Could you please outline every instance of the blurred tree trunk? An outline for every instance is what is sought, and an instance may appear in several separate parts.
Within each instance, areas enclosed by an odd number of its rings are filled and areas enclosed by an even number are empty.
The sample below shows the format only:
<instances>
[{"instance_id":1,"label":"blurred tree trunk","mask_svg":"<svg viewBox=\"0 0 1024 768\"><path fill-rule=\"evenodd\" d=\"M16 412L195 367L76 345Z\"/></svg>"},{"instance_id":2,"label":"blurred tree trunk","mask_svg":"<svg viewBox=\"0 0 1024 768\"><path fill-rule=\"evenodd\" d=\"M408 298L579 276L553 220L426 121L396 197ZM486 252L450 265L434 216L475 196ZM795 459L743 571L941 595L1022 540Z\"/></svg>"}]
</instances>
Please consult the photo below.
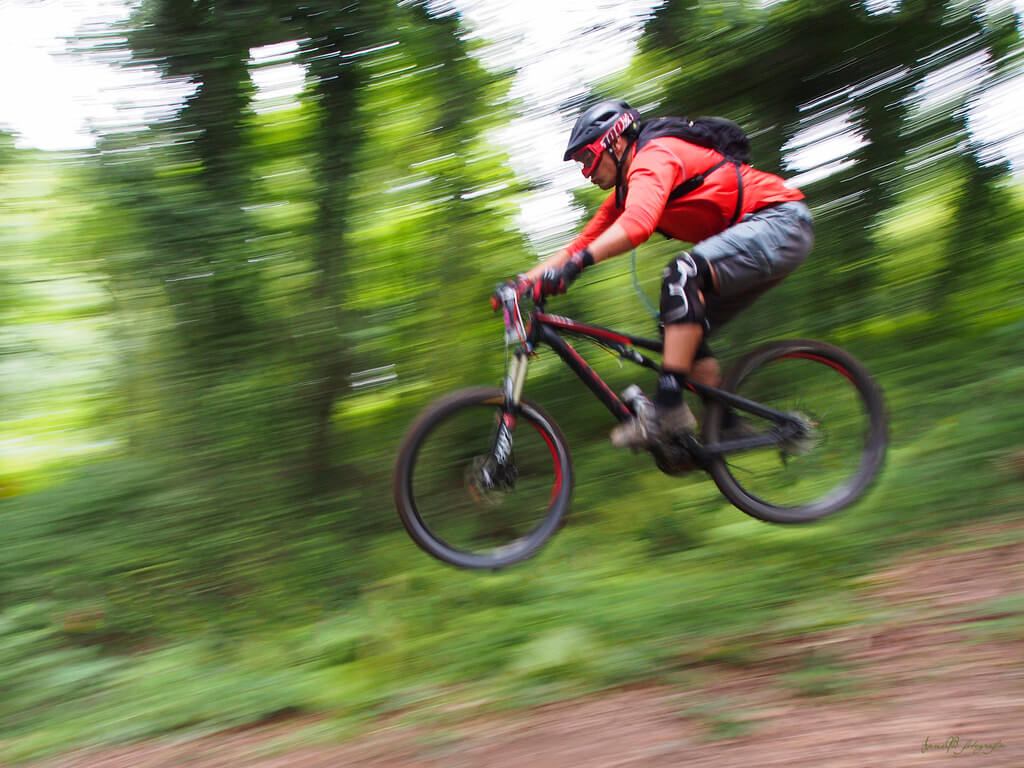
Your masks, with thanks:
<instances>
[{"instance_id":1,"label":"blurred tree trunk","mask_svg":"<svg viewBox=\"0 0 1024 768\"><path fill-rule=\"evenodd\" d=\"M318 195L316 216L313 226L313 257L316 273L312 299L319 319L314 319L316 334L313 348L312 429L310 447L311 487L316 494L329 490L333 467L332 415L336 401L342 396L352 365L346 337L353 321L346 309L345 275L352 267L353 244L347 240L350 196L358 153L366 132L358 116L358 95L366 76L351 58L363 38L344 27L332 27L321 32L301 48L312 85L312 96L318 108L315 174Z\"/></svg>"},{"instance_id":2,"label":"blurred tree trunk","mask_svg":"<svg viewBox=\"0 0 1024 768\"><path fill-rule=\"evenodd\" d=\"M240 337L254 329L256 314L252 307L258 276L247 260L245 242L250 226L243 208L251 187L251 164L246 152L245 124L254 87L249 76L249 48L265 42L268 11L262 4L235 0L146 0L134 10L127 37L135 61L158 66L167 77L189 79L196 86L177 116L175 128L185 140L179 147L198 161L200 192L178 216L188 223L179 225L170 244L160 218L167 214L156 205L145 210L153 219L154 250L165 251L169 264L179 264L179 273L164 284L179 320L178 330L186 344L197 352L190 360L200 372L212 371L238 357Z\"/></svg>"}]
</instances>

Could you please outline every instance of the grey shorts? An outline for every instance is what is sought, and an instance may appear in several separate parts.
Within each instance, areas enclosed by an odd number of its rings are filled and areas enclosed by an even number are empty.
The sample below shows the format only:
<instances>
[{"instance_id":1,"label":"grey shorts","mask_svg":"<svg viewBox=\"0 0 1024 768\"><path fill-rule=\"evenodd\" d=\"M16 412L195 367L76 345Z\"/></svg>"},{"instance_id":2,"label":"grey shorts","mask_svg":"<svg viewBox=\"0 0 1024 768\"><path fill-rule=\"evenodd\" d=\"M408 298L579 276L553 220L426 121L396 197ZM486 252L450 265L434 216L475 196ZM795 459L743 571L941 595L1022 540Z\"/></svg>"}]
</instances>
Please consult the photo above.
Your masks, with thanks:
<instances>
[{"instance_id":1,"label":"grey shorts","mask_svg":"<svg viewBox=\"0 0 1024 768\"><path fill-rule=\"evenodd\" d=\"M797 268L806 258L813 244L813 220L809 208L801 201L791 201L768 206L746 216L738 223L718 234L703 240L693 248L692 254L708 260L718 278L718 292L707 292L707 323L712 328L722 325Z\"/></svg>"}]
</instances>

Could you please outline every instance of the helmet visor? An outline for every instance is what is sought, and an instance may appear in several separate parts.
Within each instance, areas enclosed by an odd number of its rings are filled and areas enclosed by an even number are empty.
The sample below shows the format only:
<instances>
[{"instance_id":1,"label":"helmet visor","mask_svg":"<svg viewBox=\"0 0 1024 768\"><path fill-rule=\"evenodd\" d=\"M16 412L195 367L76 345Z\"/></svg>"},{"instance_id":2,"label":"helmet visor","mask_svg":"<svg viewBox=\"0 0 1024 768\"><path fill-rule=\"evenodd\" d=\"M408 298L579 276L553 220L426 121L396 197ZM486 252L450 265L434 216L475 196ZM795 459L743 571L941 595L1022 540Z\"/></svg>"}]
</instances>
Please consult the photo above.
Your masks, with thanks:
<instances>
[{"instance_id":1,"label":"helmet visor","mask_svg":"<svg viewBox=\"0 0 1024 768\"><path fill-rule=\"evenodd\" d=\"M595 169L603 152L603 147L600 141L595 141L594 143L582 148L572 155L572 160L580 166L582 174L586 177L589 177Z\"/></svg>"}]
</instances>

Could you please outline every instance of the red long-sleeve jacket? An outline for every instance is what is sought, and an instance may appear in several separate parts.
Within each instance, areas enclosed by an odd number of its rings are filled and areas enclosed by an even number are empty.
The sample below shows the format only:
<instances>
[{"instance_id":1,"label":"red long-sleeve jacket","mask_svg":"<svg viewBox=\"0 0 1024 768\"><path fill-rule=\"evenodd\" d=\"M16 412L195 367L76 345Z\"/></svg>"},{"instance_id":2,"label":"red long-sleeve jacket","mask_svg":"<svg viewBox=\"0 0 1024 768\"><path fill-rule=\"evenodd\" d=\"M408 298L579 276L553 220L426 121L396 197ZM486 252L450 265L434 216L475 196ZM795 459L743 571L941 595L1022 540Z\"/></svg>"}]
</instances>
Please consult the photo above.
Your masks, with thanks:
<instances>
[{"instance_id":1,"label":"red long-sleeve jacket","mask_svg":"<svg viewBox=\"0 0 1024 768\"><path fill-rule=\"evenodd\" d=\"M737 196L737 178L734 164L727 163L710 174L698 189L676 200L668 200L670 192L692 176L705 172L723 159L717 152L674 137L659 137L648 142L633 158L627 176L628 190L624 208L616 207L615 192L611 193L581 232L567 247L571 253L584 248L617 220L634 246L646 241L656 230L681 241L696 243L728 228L735 212ZM742 164L741 171L743 192L742 209L738 219L771 203L798 200L804 197L798 189L790 187L778 176Z\"/></svg>"}]
</instances>

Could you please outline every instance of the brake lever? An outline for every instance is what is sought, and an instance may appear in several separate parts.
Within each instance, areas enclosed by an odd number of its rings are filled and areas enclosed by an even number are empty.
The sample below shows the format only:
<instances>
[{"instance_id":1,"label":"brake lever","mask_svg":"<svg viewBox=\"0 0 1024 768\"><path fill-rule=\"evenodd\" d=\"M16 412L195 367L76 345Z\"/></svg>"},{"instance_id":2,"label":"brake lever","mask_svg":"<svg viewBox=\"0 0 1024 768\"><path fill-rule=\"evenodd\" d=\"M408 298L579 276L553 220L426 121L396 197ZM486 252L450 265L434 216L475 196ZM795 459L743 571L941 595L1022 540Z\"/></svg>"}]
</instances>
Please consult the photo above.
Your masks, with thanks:
<instances>
[{"instance_id":1,"label":"brake lever","mask_svg":"<svg viewBox=\"0 0 1024 768\"><path fill-rule=\"evenodd\" d=\"M503 306L514 304L517 298L517 292L512 286L505 282L496 284L494 292L490 298L490 303L493 311L496 311Z\"/></svg>"}]
</instances>

